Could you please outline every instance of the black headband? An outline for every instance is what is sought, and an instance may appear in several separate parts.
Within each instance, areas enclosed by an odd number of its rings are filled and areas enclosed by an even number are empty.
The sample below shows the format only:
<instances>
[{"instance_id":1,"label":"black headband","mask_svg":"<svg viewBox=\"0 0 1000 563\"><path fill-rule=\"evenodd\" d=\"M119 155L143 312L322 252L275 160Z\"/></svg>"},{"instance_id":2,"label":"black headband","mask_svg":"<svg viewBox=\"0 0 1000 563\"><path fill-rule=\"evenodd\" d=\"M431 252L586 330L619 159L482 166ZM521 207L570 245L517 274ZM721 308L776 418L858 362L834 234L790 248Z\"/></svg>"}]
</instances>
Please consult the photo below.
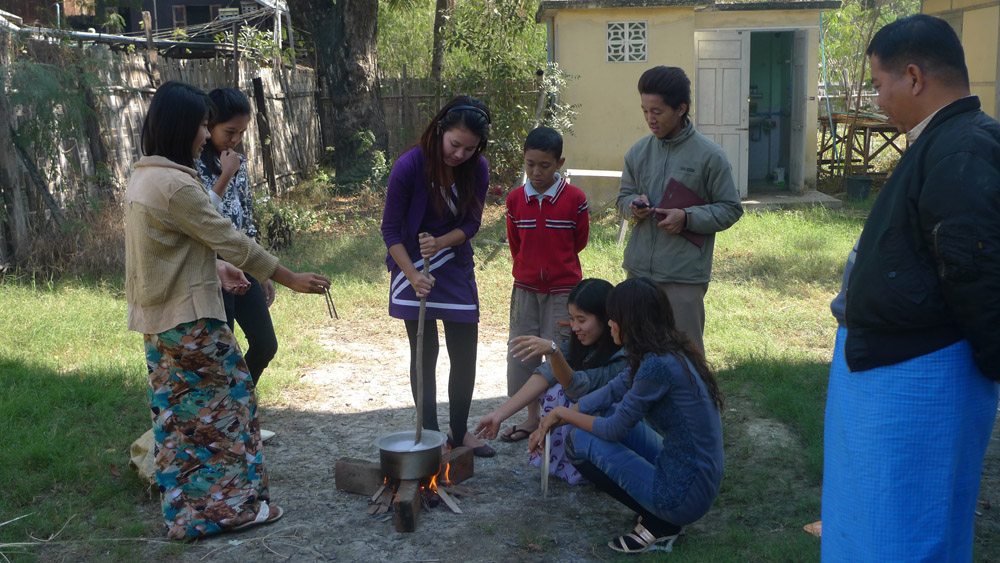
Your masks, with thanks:
<instances>
[{"instance_id":1,"label":"black headband","mask_svg":"<svg viewBox=\"0 0 1000 563\"><path fill-rule=\"evenodd\" d=\"M446 113L450 113L456 111L464 110L473 111L478 113L482 115L486 120L488 124L491 124L491 120L487 112L480 108L475 106L467 105L459 105L453 107L449 109Z\"/></svg>"}]
</instances>

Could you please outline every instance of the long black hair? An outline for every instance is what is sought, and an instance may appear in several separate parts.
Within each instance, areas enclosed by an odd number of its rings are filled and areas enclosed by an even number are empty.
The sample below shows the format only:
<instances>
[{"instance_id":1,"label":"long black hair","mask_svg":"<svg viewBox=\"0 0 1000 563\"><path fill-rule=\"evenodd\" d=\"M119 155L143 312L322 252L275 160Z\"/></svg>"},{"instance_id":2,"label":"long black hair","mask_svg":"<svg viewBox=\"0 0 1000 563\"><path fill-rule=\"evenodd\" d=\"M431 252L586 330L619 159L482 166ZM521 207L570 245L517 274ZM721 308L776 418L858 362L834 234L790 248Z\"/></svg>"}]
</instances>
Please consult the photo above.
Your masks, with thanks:
<instances>
[{"instance_id":1,"label":"long black hair","mask_svg":"<svg viewBox=\"0 0 1000 563\"><path fill-rule=\"evenodd\" d=\"M220 88L210 91L208 95L215 107L215 113L209 124L209 129L218 124L225 123L236 117L244 116L248 117L252 115L252 109L249 99L240 90L233 88ZM217 176L221 174L221 167L218 161L220 154L210 140L205 146L202 153L201 160L208 172Z\"/></svg>"},{"instance_id":2,"label":"long black hair","mask_svg":"<svg viewBox=\"0 0 1000 563\"><path fill-rule=\"evenodd\" d=\"M460 217L479 209L482 204L476 196L476 175L479 164L479 157L487 145L492 117L488 108L483 102L468 96L457 96L448 102L433 118L422 134L418 142L424 154L426 179L430 190L429 196L437 213L443 217L447 211L450 194L443 197L438 186L445 186L445 165L443 157L443 135L448 131L455 128L462 128L479 137L480 141L471 157L453 169L454 182L458 192L458 201L456 205Z\"/></svg>"},{"instance_id":3,"label":"long black hair","mask_svg":"<svg viewBox=\"0 0 1000 563\"><path fill-rule=\"evenodd\" d=\"M584 370L604 366L622 348L615 344L608 326L607 301L608 296L613 289L613 285L603 279L589 278L581 281L573 288L568 297L568 303L576 307L585 313L594 315L599 325L603 330L601 337L593 344L586 346L579 341L575 336L571 336L569 342L569 351L567 362L573 370Z\"/></svg>"},{"instance_id":4,"label":"long black hair","mask_svg":"<svg viewBox=\"0 0 1000 563\"><path fill-rule=\"evenodd\" d=\"M150 156L162 156L176 163L194 169L193 145L195 138L203 121L213 119L214 109L212 102L202 90L188 84L176 81L170 81L161 85L155 92L143 123L141 134L141 145L143 154Z\"/></svg>"},{"instance_id":5,"label":"long black hair","mask_svg":"<svg viewBox=\"0 0 1000 563\"><path fill-rule=\"evenodd\" d=\"M644 357L648 352L659 356L670 354L676 356L686 367L685 357L693 364L716 407L721 410L724 402L713 372L708 365L704 355L683 332L677 330L672 308L666 295L652 279L640 277L626 280L615 287L608 297L608 316L619 326L619 335L633 379ZM695 383L694 374L688 371L689 378Z\"/></svg>"}]
</instances>

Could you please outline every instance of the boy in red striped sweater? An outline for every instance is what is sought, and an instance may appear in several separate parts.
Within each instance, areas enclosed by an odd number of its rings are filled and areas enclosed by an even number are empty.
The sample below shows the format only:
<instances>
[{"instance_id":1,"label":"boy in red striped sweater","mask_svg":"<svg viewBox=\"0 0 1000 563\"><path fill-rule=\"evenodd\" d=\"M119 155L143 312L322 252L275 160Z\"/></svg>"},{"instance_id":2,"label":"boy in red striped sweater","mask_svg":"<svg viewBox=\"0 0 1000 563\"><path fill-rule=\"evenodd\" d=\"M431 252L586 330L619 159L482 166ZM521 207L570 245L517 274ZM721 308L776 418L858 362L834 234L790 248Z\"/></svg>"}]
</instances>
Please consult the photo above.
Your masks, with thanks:
<instances>
[{"instance_id":1,"label":"boy in red striped sweater","mask_svg":"<svg viewBox=\"0 0 1000 563\"><path fill-rule=\"evenodd\" d=\"M508 395L513 396L539 366L544 357L558 352L558 348L569 336L567 300L569 292L583 278L578 254L587 244L589 232L589 214L586 196L580 189L567 183L557 172L564 163L561 134L549 127L538 127L529 133L524 144L526 184L510 192L506 202L508 240L512 255L514 280L510 309L510 343L530 341L529 348L523 349L515 356L513 351L508 352ZM540 422L540 404L532 401L529 405L527 419L500 436L502 441L518 441L527 438Z\"/></svg>"}]
</instances>

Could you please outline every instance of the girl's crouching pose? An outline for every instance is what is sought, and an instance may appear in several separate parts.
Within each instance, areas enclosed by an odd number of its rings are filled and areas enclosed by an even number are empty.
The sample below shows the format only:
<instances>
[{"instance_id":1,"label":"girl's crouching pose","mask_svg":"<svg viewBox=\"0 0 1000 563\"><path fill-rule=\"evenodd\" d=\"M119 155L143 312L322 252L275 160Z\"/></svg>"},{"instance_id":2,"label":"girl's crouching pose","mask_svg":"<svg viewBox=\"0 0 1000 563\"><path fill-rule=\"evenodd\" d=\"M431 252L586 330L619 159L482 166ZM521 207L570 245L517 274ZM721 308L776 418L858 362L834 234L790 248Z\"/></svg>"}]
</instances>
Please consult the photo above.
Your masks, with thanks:
<instances>
[{"instance_id":1,"label":"girl's crouching pose","mask_svg":"<svg viewBox=\"0 0 1000 563\"><path fill-rule=\"evenodd\" d=\"M548 430L565 423L573 426L566 452L583 476L640 515L635 530L608 543L616 551L633 553L656 549L668 550L684 525L697 521L708 511L720 488L724 462L720 410L723 401L714 377L700 351L676 329L669 301L653 280L636 277L619 284L608 297L609 324L614 341L624 347L629 367L605 386L581 398L574 408L558 407L551 411L530 438L529 450L538 451ZM615 405L606 416L594 417L591 413L605 411Z\"/></svg>"}]
</instances>

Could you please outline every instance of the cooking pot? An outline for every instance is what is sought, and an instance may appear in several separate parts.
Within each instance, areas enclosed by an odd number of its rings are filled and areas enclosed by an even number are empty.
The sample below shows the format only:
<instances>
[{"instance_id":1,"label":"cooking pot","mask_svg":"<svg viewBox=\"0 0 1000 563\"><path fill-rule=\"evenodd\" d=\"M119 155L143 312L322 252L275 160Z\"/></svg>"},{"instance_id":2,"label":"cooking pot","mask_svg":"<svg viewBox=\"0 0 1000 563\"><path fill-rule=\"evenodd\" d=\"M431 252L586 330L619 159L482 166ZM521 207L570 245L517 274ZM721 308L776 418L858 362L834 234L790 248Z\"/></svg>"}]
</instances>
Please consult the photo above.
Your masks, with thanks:
<instances>
[{"instance_id":1,"label":"cooking pot","mask_svg":"<svg viewBox=\"0 0 1000 563\"><path fill-rule=\"evenodd\" d=\"M442 447L446 440L445 433L423 429L421 433L420 443L414 443L415 431L400 431L382 435L375 440L374 445L380 449L380 462L382 471L385 476L392 479L407 480L419 479L435 475L440 472L442 459Z\"/></svg>"}]
</instances>

